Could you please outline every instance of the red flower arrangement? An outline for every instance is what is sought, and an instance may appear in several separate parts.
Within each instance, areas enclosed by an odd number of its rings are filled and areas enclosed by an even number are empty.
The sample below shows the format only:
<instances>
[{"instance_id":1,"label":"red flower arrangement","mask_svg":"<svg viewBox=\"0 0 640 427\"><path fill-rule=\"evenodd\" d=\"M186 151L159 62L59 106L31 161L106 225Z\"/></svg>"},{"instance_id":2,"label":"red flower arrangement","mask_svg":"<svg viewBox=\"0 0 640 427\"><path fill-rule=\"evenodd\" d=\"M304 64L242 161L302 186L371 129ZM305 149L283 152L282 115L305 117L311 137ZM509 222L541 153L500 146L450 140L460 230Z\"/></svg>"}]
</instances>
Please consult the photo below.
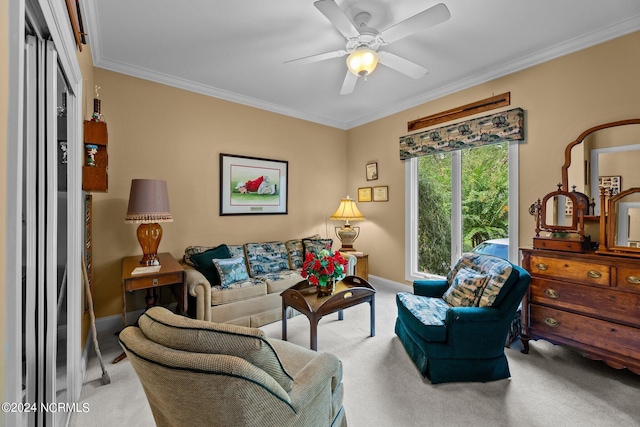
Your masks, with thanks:
<instances>
[{"instance_id":1,"label":"red flower arrangement","mask_svg":"<svg viewBox=\"0 0 640 427\"><path fill-rule=\"evenodd\" d=\"M344 276L348 262L337 250L332 254L329 248L325 248L316 253L314 252L308 252L305 257L301 274L303 278L307 278L310 283L315 286L326 286L330 279L336 279Z\"/></svg>"}]
</instances>

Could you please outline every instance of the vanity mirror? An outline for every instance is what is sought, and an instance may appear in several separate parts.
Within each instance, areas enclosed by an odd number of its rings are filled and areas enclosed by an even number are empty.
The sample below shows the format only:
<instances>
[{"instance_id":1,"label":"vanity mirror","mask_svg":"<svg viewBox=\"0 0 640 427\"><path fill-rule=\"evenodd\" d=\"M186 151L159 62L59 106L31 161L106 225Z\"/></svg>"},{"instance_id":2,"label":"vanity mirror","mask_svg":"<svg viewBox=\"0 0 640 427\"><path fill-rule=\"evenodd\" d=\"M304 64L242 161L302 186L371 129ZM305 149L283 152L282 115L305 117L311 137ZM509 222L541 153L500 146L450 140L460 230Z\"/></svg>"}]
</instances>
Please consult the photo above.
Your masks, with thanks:
<instances>
[{"instance_id":1,"label":"vanity mirror","mask_svg":"<svg viewBox=\"0 0 640 427\"><path fill-rule=\"evenodd\" d=\"M634 187L614 195L610 189L601 188L600 203L600 210L608 214L600 216L600 227L601 243L596 253L636 257L640 258L640 187Z\"/></svg>"},{"instance_id":2,"label":"vanity mirror","mask_svg":"<svg viewBox=\"0 0 640 427\"><path fill-rule=\"evenodd\" d=\"M585 236L584 227L584 219L585 203L584 198L575 193L562 190L562 184L558 184L558 190L545 195L542 200L538 199L535 204L536 234L533 240L533 247L537 249L544 249L574 252L582 252L590 247L590 236Z\"/></svg>"},{"instance_id":3,"label":"vanity mirror","mask_svg":"<svg viewBox=\"0 0 640 427\"><path fill-rule=\"evenodd\" d=\"M586 220L597 220L600 213L600 205L593 202L599 198L599 187L603 181L608 184L612 184L618 178L617 188L625 189L619 186L621 182L628 188L640 185L640 168L637 167L640 156L640 119L629 119L595 126L583 132L572 142L568 144L565 150L565 162L562 168L562 190L583 193L593 205L591 209L587 205L584 212Z\"/></svg>"}]
</instances>

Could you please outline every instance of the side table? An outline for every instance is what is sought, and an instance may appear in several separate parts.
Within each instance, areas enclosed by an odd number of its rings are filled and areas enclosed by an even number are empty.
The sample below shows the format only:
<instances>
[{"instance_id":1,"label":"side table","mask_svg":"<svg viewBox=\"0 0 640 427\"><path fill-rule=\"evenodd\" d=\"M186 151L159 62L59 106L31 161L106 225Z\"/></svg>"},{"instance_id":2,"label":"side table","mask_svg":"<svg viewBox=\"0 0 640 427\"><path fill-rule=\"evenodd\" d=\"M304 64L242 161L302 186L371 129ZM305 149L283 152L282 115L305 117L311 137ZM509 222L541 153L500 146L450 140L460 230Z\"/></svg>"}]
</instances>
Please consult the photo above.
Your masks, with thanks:
<instances>
[{"instance_id":1,"label":"side table","mask_svg":"<svg viewBox=\"0 0 640 427\"><path fill-rule=\"evenodd\" d=\"M122 294L123 298L122 319L123 328L127 326L126 317L126 293L146 289L147 293L145 299L146 309L156 305L157 299L156 287L170 286L172 293L178 302L178 310L181 315L187 313L187 295L186 274L183 268L173 256L169 253L160 253L158 256L160 269L157 271L147 272L140 274L134 274L134 270L139 267L145 267L140 264L141 255L132 256L123 258L122 263ZM112 362L116 363L124 358L124 352Z\"/></svg>"},{"instance_id":2,"label":"side table","mask_svg":"<svg viewBox=\"0 0 640 427\"><path fill-rule=\"evenodd\" d=\"M355 275L364 279L368 281L369 270L368 263L368 254L364 254L362 255L354 255L357 259L357 263L355 267Z\"/></svg>"}]
</instances>

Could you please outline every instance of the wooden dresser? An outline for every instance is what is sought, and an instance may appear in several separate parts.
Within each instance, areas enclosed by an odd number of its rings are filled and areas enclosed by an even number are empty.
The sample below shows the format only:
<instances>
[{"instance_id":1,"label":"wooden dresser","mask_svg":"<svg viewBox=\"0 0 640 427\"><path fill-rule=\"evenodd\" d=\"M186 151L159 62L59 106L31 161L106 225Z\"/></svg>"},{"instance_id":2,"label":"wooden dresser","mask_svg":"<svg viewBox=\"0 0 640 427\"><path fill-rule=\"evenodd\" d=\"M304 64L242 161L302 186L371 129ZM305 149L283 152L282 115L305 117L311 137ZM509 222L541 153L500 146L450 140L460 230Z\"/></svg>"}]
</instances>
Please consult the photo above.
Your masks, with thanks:
<instances>
[{"instance_id":1,"label":"wooden dresser","mask_svg":"<svg viewBox=\"0 0 640 427\"><path fill-rule=\"evenodd\" d=\"M524 256L523 266L532 276L531 284L523 302L523 352L528 353L530 339L544 339L552 343L571 346L590 358L603 361L614 368L626 368L640 375L640 259L629 258L591 253L574 253L536 249L521 249Z\"/></svg>"}]
</instances>

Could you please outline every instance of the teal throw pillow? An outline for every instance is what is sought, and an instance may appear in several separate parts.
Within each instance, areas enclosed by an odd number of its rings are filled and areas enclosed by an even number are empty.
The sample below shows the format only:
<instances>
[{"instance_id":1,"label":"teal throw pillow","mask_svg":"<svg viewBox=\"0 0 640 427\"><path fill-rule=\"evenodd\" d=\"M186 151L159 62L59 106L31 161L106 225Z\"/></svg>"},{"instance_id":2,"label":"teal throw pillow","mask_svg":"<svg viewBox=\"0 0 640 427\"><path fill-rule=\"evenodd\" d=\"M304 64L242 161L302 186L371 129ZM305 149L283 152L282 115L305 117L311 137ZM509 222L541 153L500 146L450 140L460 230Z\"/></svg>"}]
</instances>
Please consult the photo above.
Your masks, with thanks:
<instances>
[{"instance_id":1,"label":"teal throw pillow","mask_svg":"<svg viewBox=\"0 0 640 427\"><path fill-rule=\"evenodd\" d=\"M219 273L213 263L213 259L224 259L232 257L227 245L223 244L199 254L192 254L190 258L197 270L201 272L210 283L213 286L217 286L221 284Z\"/></svg>"},{"instance_id":2,"label":"teal throw pillow","mask_svg":"<svg viewBox=\"0 0 640 427\"><path fill-rule=\"evenodd\" d=\"M228 288L233 283L248 280L249 278L244 259L243 257L235 257L237 258L221 259L213 259L212 261L219 274L220 280L220 284L223 289Z\"/></svg>"}]
</instances>

